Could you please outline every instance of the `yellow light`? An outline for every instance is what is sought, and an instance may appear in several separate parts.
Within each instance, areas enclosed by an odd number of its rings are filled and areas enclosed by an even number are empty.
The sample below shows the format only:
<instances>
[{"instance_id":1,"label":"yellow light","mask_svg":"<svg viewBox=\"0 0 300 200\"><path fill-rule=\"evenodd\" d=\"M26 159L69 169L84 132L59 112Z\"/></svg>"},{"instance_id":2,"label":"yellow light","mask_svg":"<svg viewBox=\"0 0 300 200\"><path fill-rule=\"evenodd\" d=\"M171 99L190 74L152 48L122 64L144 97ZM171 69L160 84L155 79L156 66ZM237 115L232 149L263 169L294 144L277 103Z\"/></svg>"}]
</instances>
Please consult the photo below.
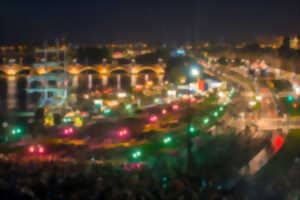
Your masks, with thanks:
<instances>
[{"instance_id":1,"label":"yellow light","mask_svg":"<svg viewBox=\"0 0 300 200\"><path fill-rule=\"evenodd\" d=\"M106 68L102 68L104 69L101 69L101 74L106 74L107 73L107 69Z\"/></svg>"},{"instance_id":2,"label":"yellow light","mask_svg":"<svg viewBox=\"0 0 300 200\"><path fill-rule=\"evenodd\" d=\"M79 70L74 67L71 69L71 73L76 75L79 74Z\"/></svg>"},{"instance_id":3,"label":"yellow light","mask_svg":"<svg viewBox=\"0 0 300 200\"><path fill-rule=\"evenodd\" d=\"M7 72L8 75L15 75L16 73L17 72L13 69L9 69Z\"/></svg>"},{"instance_id":4,"label":"yellow light","mask_svg":"<svg viewBox=\"0 0 300 200\"><path fill-rule=\"evenodd\" d=\"M147 81L147 86L149 86L149 87L153 85L154 84L153 81Z\"/></svg>"},{"instance_id":5,"label":"yellow light","mask_svg":"<svg viewBox=\"0 0 300 200\"><path fill-rule=\"evenodd\" d=\"M38 74L45 74L46 72L45 68L43 67L41 68L40 68L37 70Z\"/></svg>"}]
</instances>

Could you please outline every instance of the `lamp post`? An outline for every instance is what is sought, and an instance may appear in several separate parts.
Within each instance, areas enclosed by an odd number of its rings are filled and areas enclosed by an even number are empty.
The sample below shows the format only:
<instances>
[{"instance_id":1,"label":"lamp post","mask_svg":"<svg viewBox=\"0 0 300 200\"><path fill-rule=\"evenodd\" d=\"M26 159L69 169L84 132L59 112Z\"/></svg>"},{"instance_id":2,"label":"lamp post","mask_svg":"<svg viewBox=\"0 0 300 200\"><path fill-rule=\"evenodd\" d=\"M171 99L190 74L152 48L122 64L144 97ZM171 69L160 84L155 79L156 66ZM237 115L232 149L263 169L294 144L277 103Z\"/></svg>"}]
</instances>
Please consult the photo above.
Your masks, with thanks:
<instances>
[{"instance_id":1,"label":"lamp post","mask_svg":"<svg viewBox=\"0 0 300 200\"><path fill-rule=\"evenodd\" d=\"M193 67L190 72L190 76L189 74L187 78L188 88L188 100L189 100L187 112L188 112L187 117L188 124L187 129L188 134L187 135L187 172L189 173L191 169L192 165L192 154L191 150L192 146L192 137L191 133L193 132L191 128L192 125L191 124L191 104L190 96L191 87L190 89L191 76L194 77L198 77L200 74L199 69L195 67Z\"/></svg>"}]
</instances>

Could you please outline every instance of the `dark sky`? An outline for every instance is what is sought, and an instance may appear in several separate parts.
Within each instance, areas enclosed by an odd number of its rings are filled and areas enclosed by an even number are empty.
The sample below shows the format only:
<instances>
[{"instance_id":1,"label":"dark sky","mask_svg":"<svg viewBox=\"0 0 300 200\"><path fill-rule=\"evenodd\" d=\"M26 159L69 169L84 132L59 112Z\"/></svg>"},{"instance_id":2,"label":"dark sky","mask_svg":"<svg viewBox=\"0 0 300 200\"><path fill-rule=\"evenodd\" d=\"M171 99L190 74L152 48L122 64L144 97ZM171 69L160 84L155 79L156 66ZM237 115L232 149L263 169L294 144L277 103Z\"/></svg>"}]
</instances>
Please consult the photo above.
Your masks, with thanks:
<instances>
[{"instance_id":1,"label":"dark sky","mask_svg":"<svg viewBox=\"0 0 300 200\"><path fill-rule=\"evenodd\" d=\"M238 1L230 0L117 0L82 1L78 0L36 0L0 0L0 43L12 43L33 40L38 41L47 39L52 40L63 35L70 41L77 43L90 43L140 41L155 41L178 42L201 40L250 40L257 34L281 34L300 33L300 0L242 0Z\"/></svg>"}]
</instances>

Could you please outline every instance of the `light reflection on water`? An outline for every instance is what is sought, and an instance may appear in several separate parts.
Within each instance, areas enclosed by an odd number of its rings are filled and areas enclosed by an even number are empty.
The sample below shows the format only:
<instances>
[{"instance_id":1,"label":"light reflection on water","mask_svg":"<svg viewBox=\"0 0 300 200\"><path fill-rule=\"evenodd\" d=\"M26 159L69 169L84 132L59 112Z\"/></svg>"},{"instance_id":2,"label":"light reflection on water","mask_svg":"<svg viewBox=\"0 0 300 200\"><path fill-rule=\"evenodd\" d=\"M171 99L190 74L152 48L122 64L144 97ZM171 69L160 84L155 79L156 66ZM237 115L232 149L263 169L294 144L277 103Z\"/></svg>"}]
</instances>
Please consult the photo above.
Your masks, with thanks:
<instances>
[{"instance_id":1,"label":"light reflection on water","mask_svg":"<svg viewBox=\"0 0 300 200\"><path fill-rule=\"evenodd\" d=\"M26 93L27 82L27 78L25 77L16 77L14 82L15 86L9 85L9 81L7 77L0 77L0 110L2 113L8 112L8 107L12 108L18 111L24 111L28 110L28 104L37 104L40 94L35 93L31 94ZM76 94L82 94L88 92L86 91L91 91L100 90L104 89L103 83L100 75L96 74L92 74L92 78L90 81L93 82L89 84L89 75L87 74L80 74L78 78L78 87L76 90ZM129 74L120 74L120 81L121 89L128 90L131 86L131 82ZM153 81L157 84L157 77L152 73L147 73L148 77L142 73L137 76L137 84L145 84L145 76L148 79ZM108 79L108 83L107 87L116 88L118 84L117 81L117 74L112 74ZM32 88L36 87L40 84L34 81L31 85ZM69 83L69 87L72 88L72 79ZM11 88L15 88L15 91L11 91ZM11 95L9 93L15 93Z\"/></svg>"}]
</instances>

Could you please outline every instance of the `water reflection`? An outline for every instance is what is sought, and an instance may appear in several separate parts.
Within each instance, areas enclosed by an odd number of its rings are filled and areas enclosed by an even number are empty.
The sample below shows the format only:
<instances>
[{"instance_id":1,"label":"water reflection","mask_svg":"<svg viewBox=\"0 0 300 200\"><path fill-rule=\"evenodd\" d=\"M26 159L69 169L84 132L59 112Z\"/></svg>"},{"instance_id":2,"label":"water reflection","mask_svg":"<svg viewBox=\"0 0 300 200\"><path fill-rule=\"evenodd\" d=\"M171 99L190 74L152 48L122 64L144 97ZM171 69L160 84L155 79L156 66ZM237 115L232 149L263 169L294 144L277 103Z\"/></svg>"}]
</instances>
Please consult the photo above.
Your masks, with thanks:
<instances>
[{"instance_id":1,"label":"water reflection","mask_svg":"<svg viewBox=\"0 0 300 200\"><path fill-rule=\"evenodd\" d=\"M155 73L151 72L145 72L134 76L134 80L129 74L122 72L116 72L112 73L109 77L104 77L96 73L83 73L79 75L74 77L74 79L68 82L68 87L74 91L78 94L82 94L88 91L103 90L108 87L115 89L130 90L132 83L133 85L137 84L144 85L148 81L153 81L154 83L158 83L158 79ZM1 113L12 109L19 111L25 111L30 109L30 105L37 105L41 94L37 93L28 94L25 89L29 87L34 88L41 86L41 82L33 82L29 86L28 77L29 76L21 75L20 76L0 77L0 107Z\"/></svg>"}]
</instances>

